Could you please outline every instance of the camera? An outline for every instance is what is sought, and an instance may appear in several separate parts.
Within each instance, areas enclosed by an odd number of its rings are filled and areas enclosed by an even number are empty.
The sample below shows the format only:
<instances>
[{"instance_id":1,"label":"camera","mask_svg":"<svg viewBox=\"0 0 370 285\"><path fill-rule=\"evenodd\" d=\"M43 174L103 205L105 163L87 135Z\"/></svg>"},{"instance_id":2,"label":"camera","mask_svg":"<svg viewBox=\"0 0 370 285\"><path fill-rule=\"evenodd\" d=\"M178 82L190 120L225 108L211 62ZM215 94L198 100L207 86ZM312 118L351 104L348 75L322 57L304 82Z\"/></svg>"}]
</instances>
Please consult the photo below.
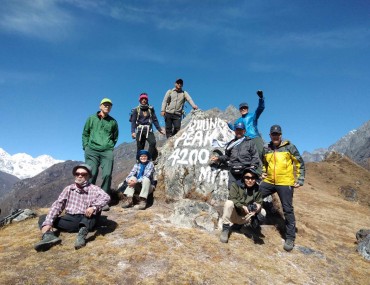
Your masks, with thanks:
<instances>
[{"instance_id":1,"label":"camera","mask_svg":"<svg viewBox=\"0 0 370 285\"><path fill-rule=\"evenodd\" d=\"M253 212L257 211L257 205L255 204L249 204L248 203L247 208L249 212Z\"/></svg>"}]
</instances>

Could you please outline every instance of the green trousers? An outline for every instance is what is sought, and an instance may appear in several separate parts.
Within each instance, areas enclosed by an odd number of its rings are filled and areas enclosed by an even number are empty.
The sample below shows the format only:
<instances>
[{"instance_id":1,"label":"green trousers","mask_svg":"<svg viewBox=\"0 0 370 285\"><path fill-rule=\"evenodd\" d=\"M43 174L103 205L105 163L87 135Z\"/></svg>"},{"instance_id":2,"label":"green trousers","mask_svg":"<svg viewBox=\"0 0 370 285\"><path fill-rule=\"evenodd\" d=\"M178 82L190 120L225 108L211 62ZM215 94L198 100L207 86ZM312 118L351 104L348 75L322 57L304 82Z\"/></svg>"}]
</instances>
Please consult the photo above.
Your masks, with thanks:
<instances>
[{"instance_id":1,"label":"green trousers","mask_svg":"<svg viewBox=\"0 0 370 285\"><path fill-rule=\"evenodd\" d=\"M102 183L101 187L108 195L111 191L112 172L113 168L113 150L98 151L85 147L85 163L92 167L92 176L89 182L95 185L99 171L99 165L102 170Z\"/></svg>"}]
</instances>

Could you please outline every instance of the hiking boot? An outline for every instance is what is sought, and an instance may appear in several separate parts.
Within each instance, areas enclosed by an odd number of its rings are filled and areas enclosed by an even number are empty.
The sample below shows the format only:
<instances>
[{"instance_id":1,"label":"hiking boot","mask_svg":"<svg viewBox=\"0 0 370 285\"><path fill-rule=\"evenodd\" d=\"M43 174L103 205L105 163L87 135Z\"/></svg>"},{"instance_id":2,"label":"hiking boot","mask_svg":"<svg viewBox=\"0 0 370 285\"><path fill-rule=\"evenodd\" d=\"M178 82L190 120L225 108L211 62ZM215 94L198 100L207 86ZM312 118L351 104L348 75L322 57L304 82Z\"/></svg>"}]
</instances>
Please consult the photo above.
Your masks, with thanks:
<instances>
[{"instance_id":1,"label":"hiking boot","mask_svg":"<svg viewBox=\"0 0 370 285\"><path fill-rule=\"evenodd\" d=\"M75 244L75 248L76 250L81 248L85 246L86 244L86 237L88 233L88 228L86 227L81 227L79 230L78 234L76 238Z\"/></svg>"},{"instance_id":2,"label":"hiking boot","mask_svg":"<svg viewBox=\"0 0 370 285\"><path fill-rule=\"evenodd\" d=\"M290 251L294 248L294 241L289 239L288 238L285 242L283 247L284 249L285 250L289 252Z\"/></svg>"},{"instance_id":3,"label":"hiking boot","mask_svg":"<svg viewBox=\"0 0 370 285\"><path fill-rule=\"evenodd\" d=\"M261 230L260 224L258 218L255 216L254 215L251 219L250 225L253 230L258 232L259 231Z\"/></svg>"},{"instance_id":4,"label":"hiking boot","mask_svg":"<svg viewBox=\"0 0 370 285\"><path fill-rule=\"evenodd\" d=\"M140 200L137 205L134 206L134 209L139 210L144 210L146 208L147 202L145 198L140 198Z\"/></svg>"},{"instance_id":5,"label":"hiking boot","mask_svg":"<svg viewBox=\"0 0 370 285\"><path fill-rule=\"evenodd\" d=\"M133 206L133 197L126 197L126 198L123 202L121 207L124 208L128 208Z\"/></svg>"},{"instance_id":6,"label":"hiking boot","mask_svg":"<svg viewBox=\"0 0 370 285\"><path fill-rule=\"evenodd\" d=\"M53 246L57 244L61 243L62 240L53 233L55 232L50 231L46 231L42 236L42 240L35 244L34 249L39 252L40 251L45 251L49 249Z\"/></svg>"},{"instance_id":7,"label":"hiking boot","mask_svg":"<svg viewBox=\"0 0 370 285\"><path fill-rule=\"evenodd\" d=\"M230 225L228 224L223 224L222 233L221 231L220 240L222 243L227 243L229 238L230 230Z\"/></svg>"}]
</instances>

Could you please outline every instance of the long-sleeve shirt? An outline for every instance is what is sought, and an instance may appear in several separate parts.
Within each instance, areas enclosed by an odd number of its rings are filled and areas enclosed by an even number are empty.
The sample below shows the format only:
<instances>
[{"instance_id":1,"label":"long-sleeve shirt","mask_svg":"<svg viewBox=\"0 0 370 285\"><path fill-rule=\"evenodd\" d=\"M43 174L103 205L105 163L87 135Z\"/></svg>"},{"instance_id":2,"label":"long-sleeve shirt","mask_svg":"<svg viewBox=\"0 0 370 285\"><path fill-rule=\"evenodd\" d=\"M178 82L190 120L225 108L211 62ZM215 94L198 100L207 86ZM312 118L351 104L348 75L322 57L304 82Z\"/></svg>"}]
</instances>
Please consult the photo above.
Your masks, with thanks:
<instances>
[{"instance_id":1,"label":"long-sleeve shirt","mask_svg":"<svg viewBox=\"0 0 370 285\"><path fill-rule=\"evenodd\" d=\"M150 161L146 164L144 172L141 178L137 180L139 181L137 182L141 182L143 176L149 178L152 184L154 183L154 173L155 171L153 162ZM141 163L136 163L129 174L126 179L126 181L128 181L130 177L137 177L140 171L141 165Z\"/></svg>"},{"instance_id":2,"label":"long-sleeve shirt","mask_svg":"<svg viewBox=\"0 0 370 285\"><path fill-rule=\"evenodd\" d=\"M163 111L170 114L182 115L183 109L186 100L187 101L188 101L190 105L194 108L196 106L189 94L185 91L181 90L171 89L166 92L166 93L163 100L161 108L161 111Z\"/></svg>"},{"instance_id":3,"label":"long-sleeve shirt","mask_svg":"<svg viewBox=\"0 0 370 285\"><path fill-rule=\"evenodd\" d=\"M71 215L78 214L85 214L86 209L90 207L95 207L94 214L100 211L104 206L108 204L110 200L110 196L104 192L101 188L90 183L81 189L76 186L76 184L72 184L66 187L59 196L57 200L53 203L49 212L42 226L48 225L52 225L56 218L65 210L66 213Z\"/></svg>"}]
</instances>

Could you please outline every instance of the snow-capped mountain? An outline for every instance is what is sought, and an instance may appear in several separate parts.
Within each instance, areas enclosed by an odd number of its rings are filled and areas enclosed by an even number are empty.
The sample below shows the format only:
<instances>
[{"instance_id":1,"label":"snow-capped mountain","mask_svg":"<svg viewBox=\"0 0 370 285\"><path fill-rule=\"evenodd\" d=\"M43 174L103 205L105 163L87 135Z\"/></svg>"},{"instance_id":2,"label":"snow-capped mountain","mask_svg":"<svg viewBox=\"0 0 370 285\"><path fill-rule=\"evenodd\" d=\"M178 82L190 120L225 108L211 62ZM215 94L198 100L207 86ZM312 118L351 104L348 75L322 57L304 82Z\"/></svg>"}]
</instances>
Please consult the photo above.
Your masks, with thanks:
<instances>
[{"instance_id":1,"label":"snow-capped mountain","mask_svg":"<svg viewBox=\"0 0 370 285\"><path fill-rule=\"evenodd\" d=\"M20 153L13 155L8 154L8 153L0 147L0 171L13 175L21 179L29 178L34 176L38 174L56 163L63 162L62 160L57 160L47 155L42 155L35 158L29 155L24 153Z\"/></svg>"}]
</instances>

